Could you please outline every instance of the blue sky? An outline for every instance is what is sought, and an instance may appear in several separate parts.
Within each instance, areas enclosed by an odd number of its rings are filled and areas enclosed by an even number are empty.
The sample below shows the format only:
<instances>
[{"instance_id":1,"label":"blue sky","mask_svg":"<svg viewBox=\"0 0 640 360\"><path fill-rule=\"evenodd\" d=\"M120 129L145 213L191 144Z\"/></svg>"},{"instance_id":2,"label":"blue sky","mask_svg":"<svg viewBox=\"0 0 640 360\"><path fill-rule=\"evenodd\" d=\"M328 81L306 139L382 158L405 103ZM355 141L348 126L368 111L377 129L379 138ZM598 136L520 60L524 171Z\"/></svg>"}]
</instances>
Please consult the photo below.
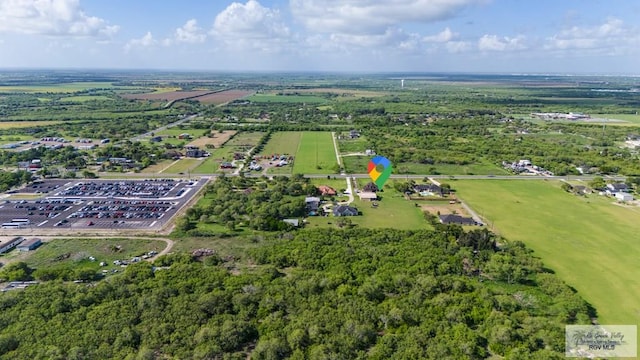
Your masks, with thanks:
<instances>
[{"instance_id":1,"label":"blue sky","mask_svg":"<svg viewBox=\"0 0 640 360\"><path fill-rule=\"evenodd\" d=\"M330 0L246 0L240 1L206 0L0 0L0 67L171 69L176 70L246 71L443 72L640 74L640 1L634 0Z\"/></svg>"}]
</instances>

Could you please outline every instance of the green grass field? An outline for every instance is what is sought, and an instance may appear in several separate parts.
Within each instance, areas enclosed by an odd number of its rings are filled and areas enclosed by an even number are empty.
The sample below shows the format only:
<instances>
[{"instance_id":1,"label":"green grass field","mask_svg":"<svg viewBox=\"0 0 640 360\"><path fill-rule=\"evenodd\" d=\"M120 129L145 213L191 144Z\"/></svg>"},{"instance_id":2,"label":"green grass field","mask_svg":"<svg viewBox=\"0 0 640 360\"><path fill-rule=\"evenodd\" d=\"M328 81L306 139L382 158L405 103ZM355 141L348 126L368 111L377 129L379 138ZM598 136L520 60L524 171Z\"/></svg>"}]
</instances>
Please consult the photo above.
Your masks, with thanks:
<instances>
[{"instance_id":1,"label":"green grass field","mask_svg":"<svg viewBox=\"0 0 640 360\"><path fill-rule=\"evenodd\" d=\"M195 168L200 165L204 161L197 159L186 158L184 159L180 159L179 161L162 172L164 174L173 174L186 173L193 170Z\"/></svg>"},{"instance_id":2,"label":"green grass field","mask_svg":"<svg viewBox=\"0 0 640 360\"><path fill-rule=\"evenodd\" d=\"M477 180L450 182L460 197L482 216L486 217L492 227L509 240L520 240L535 251L535 255L540 257L547 267L551 268L568 284L578 290L581 296L598 310L600 324L619 324L640 325L640 268L638 264L640 249L637 244L640 232L640 209L617 206L612 200L596 195L589 195L586 199L561 191L559 182L537 181L519 181Z\"/></svg>"},{"instance_id":3,"label":"green grass field","mask_svg":"<svg viewBox=\"0 0 640 360\"><path fill-rule=\"evenodd\" d=\"M220 165L221 161L212 157L209 157L203 161L194 169L193 169L192 173L197 174L205 174L218 173L220 170Z\"/></svg>"},{"instance_id":4,"label":"green grass field","mask_svg":"<svg viewBox=\"0 0 640 360\"><path fill-rule=\"evenodd\" d=\"M132 238L128 239L58 239L45 243L35 251L27 253L20 253L14 250L6 256L24 257L24 261L31 266L37 268L44 267L48 268L57 267L73 268L78 267L103 268L117 268L111 263L115 260L127 260L153 250L159 252L165 248L166 243L158 240L140 239ZM108 266L104 267L98 266L101 261L107 262ZM88 256L93 256L96 260L90 261Z\"/></svg>"},{"instance_id":5,"label":"green grass field","mask_svg":"<svg viewBox=\"0 0 640 360\"><path fill-rule=\"evenodd\" d=\"M302 137L302 132L277 132L272 134L269 140L260 154L262 155L283 154L295 155L297 151Z\"/></svg>"},{"instance_id":6,"label":"green grass field","mask_svg":"<svg viewBox=\"0 0 640 360\"><path fill-rule=\"evenodd\" d=\"M613 119L617 120L621 120L630 122L634 124L640 124L640 115L636 114L592 114L591 117L594 118ZM610 124L614 126L614 123Z\"/></svg>"},{"instance_id":7,"label":"green grass field","mask_svg":"<svg viewBox=\"0 0 640 360\"><path fill-rule=\"evenodd\" d=\"M312 95L287 95L265 94L256 94L245 98L248 100L255 103L295 103L318 104L322 104L328 102L328 100L324 98Z\"/></svg>"},{"instance_id":8,"label":"green grass field","mask_svg":"<svg viewBox=\"0 0 640 360\"><path fill-rule=\"evenodd\" d=\"M81 102L94 101L112 101L113 99L107 96L101 95L93 95L95 96L87 95L81 95L79 96L73 96L65 97L59 100L60 102L65 103Z\"/></svg>"},{"instance_id":9,"label":"green grass field","mask_svg":"<svg viewBox=\"0 0 640 360\"><path fill-rule=\"evenodd\" d=\"M330 174L335 172L335 167L337 163L331 132L303 132L300 144L296 153L293 171L294 173L309 174Z\"/></svg>"},{"instance_id":10,"label":"green grass field","mask_svg":"<svg viewBox=\"0 0 640 360\"><path fill-rule=\"evenodd\" d=\"M0 86L0 92L17 92L38 93L42 92L61 93L70 93L89 89L102 88L111 88L114 86L109 82L72 82L70 83L65 83L46 85L32 85L18 86Z\"/></svg>"},{"instance_id":11,"label":"green grass field","mask_svg":"<svg viewBox=\"0 0 640 360\"><path fill-rule=\"evenodd\" d=\"M62 121L0 121L0 129L21 128L26 128L40 126L45 126L56 125L62 123ZM27 139L31 139L34 137L23 137L23 140ZM14 137L18 137L18 136L22 137L21 135L11 135Z\"/></svg>"}]
</instances>

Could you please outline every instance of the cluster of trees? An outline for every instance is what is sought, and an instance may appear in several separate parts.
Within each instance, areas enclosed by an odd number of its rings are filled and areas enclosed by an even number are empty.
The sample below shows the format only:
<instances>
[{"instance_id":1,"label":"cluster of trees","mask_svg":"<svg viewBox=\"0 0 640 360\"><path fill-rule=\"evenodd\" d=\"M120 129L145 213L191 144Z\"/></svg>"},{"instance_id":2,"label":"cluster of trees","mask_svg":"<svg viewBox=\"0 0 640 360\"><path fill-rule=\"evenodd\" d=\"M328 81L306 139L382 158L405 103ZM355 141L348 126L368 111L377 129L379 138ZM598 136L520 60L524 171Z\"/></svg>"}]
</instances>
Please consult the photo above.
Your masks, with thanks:
<instances>
[{"instance_id":1,"label":"cluster of trees","mask_svg":"<svg viewBox=\"0 0 640 360\"><path fill-rule=\"evenodd\" d=\"M216 224L224 226L230 230L234 230L238 226L246 226L252 229L267 231L276 231L288 229L289 225L280 220L287 218L305 216L305 205L303 195L313 195L317 194L318 189L302 176L294 176L290 178L285 176L277 176L271 181L265 178L224 177L219 178L205 189L205 200L210 197L211 201L206 201L207 205L190 207L186 212L186 216L178 222L177 230L194 235L201 234L197 229L197 223Z\"/></svg>"},{"instance_id":2,"label":"cluster of trees","mask_svg":"<svg viewBox=\"0 0 640 360\"><path fill-rule=\"evenodd\" d=\"M0 274L1 281L29 281L33 280L46 281L58 280L67 281L92 281L101 279L102 275L93 268L89 267L78 267L74 268L66 267L44 267L36 269L31 267L26 262L18 262L10 264L3 268Z\"/></svg>"},{"instance_id":3,"label":"cluster of trees","mask_svg":"<svg viewBox=\"0 0 640 360\"><path fill-rule=\"evenodd\" d=\"M553 172L557 175L579 174L577 167L592 169L601 174L640 174L640 164L637 153L629 149L621 148L616 145L628 135L629 129L614 128L603 136L602 127L585 124L535 124L526 122L506 123L500 119L490 116L467 119L440 119L420 128L403 126L383 127L364 127L363 133L369 140L370 146L386 156L395 164L405 163L466 165L487 162L498 165L505 161L511 162L521 159L530 159L535 164ZM506 131L514 127L527 130L528 134L524 135Z\"/></svg>"},{"instance_id":4,"label":"cluster of trees","mask_svg":"<svg viewBox=\"0 0 640 360\"><path fill-rule=\"evenodd\" d=\"M17 187L24 184L29 182L33 179L32 175L29 171L21 170L14 172L9 172L0 170L0 192L6 191L14 187Z\"/></svg>"},{"instance_id":5,"label":"cluster of trees","mask_svg":"<svg viewBox=\"0 0 640 360\"><path fill-rule=\"evenodd\" d=\"M198 262L183 252L162 257L153 265L145 262L131 265L121 274L91 285L49 281L21 290L0 295L0 357L14 359L42 358L59 359L115 358L131 359L189 358L266 359L391 358L476 359L494 356L523 359L564 359L564 324L589 324L589 307L577 294L541 266L520 243L496 248L494 235L487 232L470 235L455 227L444 227L435 231L351 230L316 230L267 238L244 259L258 265L232 274L216 255Z\"/></svg>"}]
</instances>

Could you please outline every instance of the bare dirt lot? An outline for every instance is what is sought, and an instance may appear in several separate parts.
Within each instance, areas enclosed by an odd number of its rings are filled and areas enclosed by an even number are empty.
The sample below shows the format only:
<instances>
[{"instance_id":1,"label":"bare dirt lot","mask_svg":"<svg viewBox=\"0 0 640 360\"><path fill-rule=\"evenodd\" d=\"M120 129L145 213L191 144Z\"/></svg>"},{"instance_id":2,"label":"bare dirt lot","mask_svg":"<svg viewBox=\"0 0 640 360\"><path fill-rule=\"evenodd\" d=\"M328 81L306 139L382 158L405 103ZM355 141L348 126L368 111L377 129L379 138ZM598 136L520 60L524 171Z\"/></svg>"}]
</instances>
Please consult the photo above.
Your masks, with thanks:
<instances>
[{"instance_id":1,"label":"bare dirt lot","mask_svg":"<svg viewBox=\"0 0 640 360\"><path fill-rule=\"evenodd\" d=\"M217 148L221 147L225 143L238 132L234 130L228 130L221 133L217 131L212 131L211 133L213 137L202 137L197 139L193 141L188 144L190 146L196 146L201 148L205 147L205 145L209 144L213 144Z\"/></svg>"},{"instance_id":2,"label":"bare dirt lot","mask_svg":"<svg viewBox=\"0 0 640 360\"><path fill-rule=\"evenodd\" d=\"M444 202L425 202L419 204L422 210L434 215L441 214L441 215L452 214L454 213L463 216L471 216L464 208L460 203L451 204Z\"/></svg>"},{"instance_id":3,"label":"bare dirt lot","mask_svg":"<svg viewBox=\"0 0 640 360\"><path fill-rule=\"evenodd\" d=\"M253 91L241 90L228 90L201 96L194 99L202 103L218 105L227 103L253 94Z\"/></svg>"}]
</instances>

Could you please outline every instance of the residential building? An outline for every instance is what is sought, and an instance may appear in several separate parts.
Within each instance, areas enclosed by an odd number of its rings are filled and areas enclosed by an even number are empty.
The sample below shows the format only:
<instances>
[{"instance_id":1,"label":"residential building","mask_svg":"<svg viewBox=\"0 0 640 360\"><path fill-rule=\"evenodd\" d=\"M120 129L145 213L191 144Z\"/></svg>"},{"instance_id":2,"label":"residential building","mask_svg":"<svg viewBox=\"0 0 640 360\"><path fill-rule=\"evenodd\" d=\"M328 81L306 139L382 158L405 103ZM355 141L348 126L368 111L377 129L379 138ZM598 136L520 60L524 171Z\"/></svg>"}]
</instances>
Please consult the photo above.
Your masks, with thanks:
<instances>
[{"instance_id":1,"label":"residential building","mask_svg":"<svg viewBox=\"0 0 640 360\"><path fill-rule=\"evenodd\" d=\"M363 201L374 201L378 199L377 194L374 192L369 192L363 191L358 194L359 198Z\"/></svg>"},{"instance_id":2,"label":"residential building","mask_svg":"<svg viewBox=\"0 0 640 360\"><path fill-rule=\"evenodd\" d=\"M317 212L320 205L320 203L321 199L317 197L307 197L305 198L306 210L309 212Z\"/></svg>"},{"instance_id":3,"label":"residential building","mask_svg":"<svg viewBox=\"0 0 640 360\"><path fill-rule=\"evenodd\" d=\"M473 219L474 218L459 216L461 215L451 214L447 214L445 215L439 215L439 219L442 224L447 224L468 225L466 226L475 225L483 225L478 223Z\"/></svg>"},{"instance_id":4,"label":"residential building","mask_svg":"<svg viewBox=\"0 0 640 360\"><path fill-rule=\"evenodd\" d=\"M615 192L615 197L618 201L623 202L633 201L634 199L633 195L628 193L622 192L617 192L616 194Z\"/></svg>"},{"instance_id":5,"label":"residential building","mask_svg":"<svg viewBox=\"0 0 640 360\"><path fill-rule=\"evenodd\" d=\"M357 216L358 212L357 208L345 205L339 205L334 207L333 211L333 215L336 216L340 217L345 216Z\"/></svg>"},{"instance_id":6,"label":"residential building","mask_svg":"<svg viewBox=\"0 0 640 360\"><path fill-rule=\"evenodd\" d=\"M629 192L629 190L628 186L624 183L611 183L606 185L606 190L608 195L614 195L615 193L622 192Z\"/></svg>"},{"instance_id":7,"label":"residential building","mask_svg":"<svg viewBox=\"0 0 640 360\"><path fill-rule=\"evenodd\" d=\"M323 185L322 185L318 187L318 189L323 196L333 196L337 194L336 190L329 186Z\"/></svg>"},{"instance_id":8,"label":"residential building","mask_svg":"<svg viewBox=\"0 0 640 360\"><path fill-rule=\"evenodd\" d=\"M419 184L414 186L413 190L418 193L422 196L437 196L442 197L443 195L443 191L441 187L437 185L433 184Z\"/></svg>"}]
</instances>

